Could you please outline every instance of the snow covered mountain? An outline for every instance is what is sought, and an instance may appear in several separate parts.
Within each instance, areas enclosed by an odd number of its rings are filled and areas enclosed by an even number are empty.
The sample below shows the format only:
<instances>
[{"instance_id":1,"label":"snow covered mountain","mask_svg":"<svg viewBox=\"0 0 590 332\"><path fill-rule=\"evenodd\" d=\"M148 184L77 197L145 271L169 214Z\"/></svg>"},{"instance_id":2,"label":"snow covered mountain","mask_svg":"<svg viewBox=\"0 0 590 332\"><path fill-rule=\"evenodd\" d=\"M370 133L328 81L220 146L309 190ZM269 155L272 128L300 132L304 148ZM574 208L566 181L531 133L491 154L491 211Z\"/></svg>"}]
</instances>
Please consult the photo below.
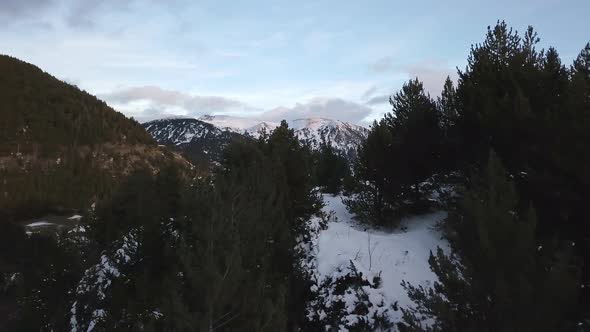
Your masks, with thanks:
<instances>
[{"instance_id":1,"label":"snow covered mountain","mask_svg":"<svg viewBox=\"0 0 590 332\"><path fill-rule=\"evenodd\" d=\"M199 116L198 120L211 124L221 129L235 132L243 134L257 132L264 127L268 128L273 129L279 125L279 123L269 122L265 122L252 118L239 117L224 115L204 115L200 117Z\"/></svg>"},{"instance_id":2,"label":"snow covered mountain","mask_svg":"<svg viewBox=\"0 0 590 332\"><path fill-rule=\"evenodd\" d=\"M277 127L280 123L260 121L255 119L229 116L213 116L205 115L198 119L190 118L170 118L151 121L142 124L148 132L159 144L167 145L184 152L186 156L196 162L205 161L219 161L223 148L233 140L249 137L257 138L262 131L270 132ZM321 142L326 142L342 153L350 160L356 158L357 148L368 134L368 129L343 121L318 118L288 120L289 127L294 129L296 136L303 142L308 144L313 148L318 148Z\"/></svg>"},{"instance_id":3,"label":"snow covered mountain","mask_svg":"<svg viewBox=\"0 0 590 332\"><path fill-rule=\"evenodd\" d=\"M168 118L147 122L143 124L147 132L160 144L170 146L181 151L194 162L200 162L219 161L224 147L232 141L236 139L244 139L244 136L232 131L221 129L211 124L192 118Z\"/></svg>"},{"instance_id":4,"label":"snow covered mountain","mask_svg":"<svg viewBox=\"0 0 590 332\"><path fill-rule=\"evenodd\" d=\"M309 144L316 149L321 142L329 143L332 147L345 154L347 158L352 159L356 158L357 150L363 140L367 137L369 130L363 127L342 121L319 118L310 118L306 119L299 119L288 121L289 127L294 129L296 135L300 140Z\"/></svg>"},{"instance_id":5,"label":"snow covered mountain","mask_svg":"<svg viewBox=\"0 0 590 332\"><path fill-rule=\"evenodd\" d=\"M347 158L352 159L356 158L356 150L363 140L367 137L369 130L360 126L338 120L334 120L322 118L307 118L287 121L290 128L294 129L296 136L302 141L309 144L314 148L319 147L320 143L324 142L328 143L337 150L345 154ZM199 118L200 121L206 122L222 129L257 137L263 129L268 132L277 127L280 123L272 122L258 121L254 119L229 116L214 116L206 115Z\"/></svg>"}]
</instances>

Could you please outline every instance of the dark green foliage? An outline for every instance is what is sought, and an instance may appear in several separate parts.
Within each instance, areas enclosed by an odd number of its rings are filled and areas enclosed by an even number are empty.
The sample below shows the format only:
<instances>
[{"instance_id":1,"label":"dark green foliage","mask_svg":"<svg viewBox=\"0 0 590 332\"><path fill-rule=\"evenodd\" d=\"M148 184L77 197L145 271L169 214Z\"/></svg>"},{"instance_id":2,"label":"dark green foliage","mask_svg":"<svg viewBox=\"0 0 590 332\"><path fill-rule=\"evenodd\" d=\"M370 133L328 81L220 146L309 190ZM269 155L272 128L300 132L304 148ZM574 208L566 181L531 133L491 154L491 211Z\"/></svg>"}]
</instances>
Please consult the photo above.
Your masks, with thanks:
<instances>
[{"instance_id":1,"label":"dark green foliage","mask_svg":"<svg viewBox=\"0 0 590 332\"><path fill-rule=\"evenodd\" d=\"M84 206L97 198L97 211L88 213L89 243L69 242L70 236L27 238L19 227L0 223L0 270L0 308L15 307L19 319L9 319L9 330L68 330L68 316L75 300L80 325L88 324L99 305L108 312L96 328L105 330L228 331L273 331L322 328L321 324L302 324L309 286L294 265L296 239L306 231L303 222L322 207L313 187L318 184L331 193L339 191L343 181L350 195L346 205L363 223L394 224L403 214L421 212L431 207L427 187L435 187L452 170L464 175L481 169L448 204L449 216L446 226L453 253L438 250L428 261L439 280L432 289L405 284L418 308L406 310L403 331L568 331L589 315L590 288L579 289L590 282L590 230L586 206L590 198L590 42L569 68L562 64L556 49L537 50L538 36L531 27L522 36L502 22L488 29L484 42L473 47L456 86L447 78L441 96L433 101L417 78L408 82L391 98L392 112L374 126L360 149L352 178L338 155L326 143L316 157L300 143L285 123L256 142L240 141L229 145L219 169L212 177L186 183L179 169L157 162L117 186L111 173L101 171L105 159L91 160L100 144L154 144L141 128L96 99L28 65L8 57L0 57L0 97L7 102L0 109L0 218ZM93 293L73 293L84 272L103 260L115 263L119 250L131 236L138 241L137 251L127 264L118 264L120 275L109 284L106 300ZM351 275L344 280L356 290L367 285L364 279ZM362 296L357 310L365 312L368 304ZM432 318L434 326L423 326L422 317ZM359 330L371 328L361 322ZM20 254L8 255L13 247ZM127 159L123 153L112 159Z\"/></svg>"},{"instance_id":2,"label":"dark green foliage","mask_svg":"<svg viewBox=\"0 0 590 332\"><path fill-rule=\"evenodd\" d=\"M393 225L399 215L413 209L413 205L421 199L416 190L418 184L437 172L444 169L441 157L444 136L441 121L441 112L437 109L436 104L424 90L423 84L415 78L402 86L402 90L389 99L392 106L392 113L387 113L382 121L374 123L367 139L360 148L358 160L355 165L355 175L359 183L356 187L356 192L347 202L347 207L363 221L382 225L388 223ZM448 109L448 117L453 115L451 95L442 102Z\"/></svg>"},{"instance_id":3,"label":"dark green foliage","mask_svg":"<svg viewBox=\"0 0 590 332\"><path fill-rule=\"evenodd\" d=\"M576 307L577 273L568 269L568 256L542 257L538 251L535 233L536 217L533 208L519 209L519 199L514 186L497 157L492 153L482 175L473 178L457 209L451 213L449 220L457 234L451 238L454 255L449 257L440 248L429 260L432 269L439 278L432 289L404 284L411 298L418 304L417 309L405 311L406 330L418 331L429 330L420 322L424 317L435 318L434 331L560 331L568 329L566 317Z\"/></svg>"},{"instance_id":4,"label":"dark green foliage","mask_svg":"<svg viewBox=\"0 0 590 332\"><path fill-rule=\"evenodd\" d=\"M0 223L0 314L3 318L0 323L0 330L5 331L15 330L17 325L19 305L17 301L22 289L19 283L20 276L18 273L24 264L24 256L27 243L26 235L22 227L12 223Z\"/></svg>"},{"instance_id":5,"label":"dark green foliage","mask_svg":"<svg viewBox=\"0 0 590 332\"><path fill-rule=\"evenodd\" d=\"M22 308L18 331L44 331L67 330L69 326L69 305L72 299L71 288L80 278L83 266L78 252L65 241L61 241L51 237L34 235L27 239L23 256L23 260L21 285L22 289L19 295L19 304Z\"/></svg>"},{"instance_id":6,"label":"dark green foliage","mask_svg":"<svg viewBox=\"0 0 590 332\"><path fill-rule=\"evenodd\" d=\"M3 101L0 108L0 154L35 151L53 153L59 148L65 145L70 146L88 145L106 143L153 144L153 140L136 121L127 119L123 114L117 112L95 97L55 78L32 65L8 56L0 55L0 97Z\"/></svg>"},{"instance_id":7,"label":"dark green foliage","mask_svg":"<svg viewBox=\"0 0 590 332\"><path fill-rule=\"evenodd\" d=\"M416 81L411 81L391 98L393 113L374 126L368 139L361 149L355 171L358 180L347 206L363 221L383 223L398 214L417 210L406 206L425 199L414 184L453 171L466 175L486 165L489 150L494 150L503 162L513 182L509 190L503 187L504 200L493 201L493 195L480 198L483 204L497 204L497 206L477 206L476 202L471 202L471 209L484 210L499 228L483 229L476 221L489 220L479 215L469 216L471 231L455 229L463 224L449 222L447 226L457 238L455 246L461 258L480 261L488 270L472 277L475 283L491 285L497 282L507 285L502 291L514 293L516 305L530 310L517 319L506 313L517 308L503 307L507 316L515 321L516 329L525 330L536 325L530 322L534 314L545 315L549 302L564 305L551 322L542 319L540 329L550 329L589 315L590 294L586 288L574 290L568 273L561 274L569 263L573 269L582 269L582 285L589 282L590 234L586 205L589 200L590 172L590 42L585 46L570 68L563 65L555 48L537 50L539 37L531 26L522 35L509 28L505 22L499 22L493 27L489 27L483 43L474 45L469 55L466 68L458 73L459 77L456 87L447 78L440 96L434 104ZM573 299L575 292L582 296L578 313L565 317L568 308L558 295L561 289ZM525 211L534 206L536 225L531 231L508 225L525 225ZM453 305L474 301L473 296L458 288L449 302ZM443 265L453 266L453 262L438 255L433 258L433 268L440 270ZM482 230L500 232L495 241L473 235ZM542 259L530 254L530 247L543 243ZM475 258L469 255L481 253L480 246L486 244L490 240L490 253ZM461 317L464 330L470 321L481 321L481 317ZM541 290L547 287L547 299L529 295ZM515 280L524 276L531 279L531 285L520 284ZM516 239L522 239L520 246L528 246L529 251L514 247ZM508 255L505 251L518 253L521 249L527 254L521 257ZM505 330L509 327L489 324L488 329ZM504 215L511 203L515 216ZM498 315L483 306L481 312ZM544 268L551 268L556 274L544 273ZM564 243L578 244L565 250ZM445 330L462 329L446 325ZM501 271L506 277L499 278L496 271ZM509 301L502 296L497 301ZM450 209L456 204L450 200Z\"/></svg>"},{"instance_id":8,"label":"dark green foliage","mask_svg":"<svg viewBox=\"0 0 590 332\"><path fill-rule=\"evenodd\" d=\"M423 85L417 78L403 85L402 90L394 95L390 100L392 107L392 112L386 114L384 120L393 137L393 144L390 150L395 163L390 164L394 177L392 186L401 187L402 191L408 186L422 181L441 168L440 163L440 148L442 137L440 121L441 113L437 109L435 103L425 91Z\"/></svg>"},{"instance_id":9,"label":"dark green foliage","mask_svg":"<svg viewBox=\"0 0 590 332\"><path fill-rule=\"evenodd\" d=\"M587 188L590 183L590 133L590 86L588 82L588 56L590 48L587 44L569 70L563 66L555 49L550 48L545 52L536 50L535 45L539 40L532 28L528 29L522 38L500 21L495 27L489 29L484 43L473 47L465 71L460 72L457 93L460 103L457 130L460 134L462 156L457 168L464 168L474 164L482 164L487 150L494 149L505 164L510 173L515 175L517 189L524 201L530 201L537 209L538 225L537 234L542 238L550 239L557 234L562 239L582 243L587 242L590 237L590 227L588 223L586 203L590 198ZM587 247L578 246L575 251L587 261L590 253ZM589 281L590 271L586 267L582 283Z\"/></svg>"},{"instance_id":10,"label":"dark green foliage","mask_svg":"<svg viewBox=\"0 0 590 332\"><path fill-rule=\"evenodd\" d=\"M82 257L75 247L67 240L67 234L56 234L52 236L38 234L26 235L22 227L11 223L0 223L0 301L2 309L3 319L0 327L8 331L45 331L68 330L69 322L68 318L69 308L72 298L71 289L80 278L83 266Z\"/></svg>"},{"instance_id":11,"label":"dark green foliage","mask_svg":"<svg viewBox=\"0 0 590 332\"><path fill-rule=\"evenodd\" d=\"M294 134L293 130L288 128L286 121L282 121L280 126L275 129L267 139L263 136L260 140L263 153L268 157L273 166L284 170L283 176L275 180L282 181L288 194L287 199L289 205L287 210L288 218L296 222L307 219L321 208L320 204L321 200L317 193L313 192L313 184L311 174L312 167L311 152L309 147L301 144Z\"/></svg>"},{"instance_id":12,"label":"dark green foliage","mask_svg":"<svg viewBox=\"0 0 590 332\"><path fill-rule=\"evenodd\" d=\"M19 220L51 213L61 214L74 210L86 209L92 202L108 196L117 185L119 180L140 166L157 170L164 164L171 164L173 158L169 152L158 151L154 141L139 123L114 110L92 95L60 80L32 65L8 56L0 55L0 165L0 223L9 220Z\"/></svg>"},{"instance_id":13,"label":"dark green foliage","mask_svg":"<svg viewBox=\"0 0 590 332\"><path fill-rule=\"evenodd\" d=\"M92 159L90 155L82 156L72 150L67 157L60 158L60 163L48 163L44 165L37 165L21 169L6 168L0 171L3 180L0 184L1 195L0 202L0 218L7 220L20 220L48 214L64 214L76 209L89 207L91 198L100 199L109 194L115 185L116 181L110 173L103 172L100 168Z\"/></svg>"},{"instance_id":14,"label":"dark green foliage","mask_svg":"<svg viewBox=\"0 0 590 332\"><path fill-rule=\"evenodd\" d=\"M354 172L357 182L354 186L353 196L345 201L348 208L361 221L369 223L384 224L394 214L390 205L391 199L388 195L390 184L388 180L390 160L390 155L386 152L393 143L393 139L392 134L383 120L379 122L374 122L367 138L363 143L359 150L358 160L355 164Z\"/></svg>"},{"instance_id":15,"label":"dark green foliage","mask_svg":"<svg viewBox=\"0 0 590 332\"><path fill-rule=\"evenodd\" d=\"M92 238L104 245L120 238L131 230L143 225L148 225L157 224L165 214L163 210L172 210L166 205L173 201L168 199L165 192L159 191L166 188L161 188L157 185L162 184L166 185L160 176L155 184L153 177L149 171L145 170L138 170L124 181L118 190L114 193L112 198L99 207L96 213L96 217L91 224ZM174 205L179 204L177 194L173 193L175 201ZM169 214L173 216L176 214Z\"/></svg>"},{"instance_id":16,"label":"dark green foliage","mask_svg":"<svg viewBox=\"0 0 590 332\"><path fill-rule=\"evenodd\" d=\"M83 330L93 323L98 330L235 331L285 331L302 325L308 287L303 275L295 268L296 254L294 250L297 237L304 235L304 222L321 209L321 201L313 190L311 174L311 155L308 149L302 146L285 124L258 142L234 142L227 147L222 165L213 177L185 183L176 168L164 168L155 177L145 171L135 172L108 201L101 202L88 218L90 246L96 245L93 262L78 285L70 285L75 291L75 304L70 301L61 305L59 310L75 309L75 322ZM107 272L114 267L117 273Z\"/></svg>"},{"instance_id":17,"label":"dark green foliage","mask_svg":"<svg viewBox=\"0 0 590 332\"><path fill-rule=\"evenodd\" d=\"M440 169L449 171L455 168L458 160L460 160L464 143L462 141L458 131L460 100L458 97L456 89L450 77L446 77L441 96L437 98L436 106L439 111L441 133L440 140Z\"/></svg>"},{"instance_id":18,"label":"dark green foliage","mask_svg":"<svg viewBox=\"0 0 590 332\"><path fill-rule=\"evenodd\" d=\"M342 190L344 179L351 176L350 168L346 159L343 154L338 152L329 144L323 141L315 155L314 170L315 182L325 193L337 194Z\"/></svg>"}]
</instances>

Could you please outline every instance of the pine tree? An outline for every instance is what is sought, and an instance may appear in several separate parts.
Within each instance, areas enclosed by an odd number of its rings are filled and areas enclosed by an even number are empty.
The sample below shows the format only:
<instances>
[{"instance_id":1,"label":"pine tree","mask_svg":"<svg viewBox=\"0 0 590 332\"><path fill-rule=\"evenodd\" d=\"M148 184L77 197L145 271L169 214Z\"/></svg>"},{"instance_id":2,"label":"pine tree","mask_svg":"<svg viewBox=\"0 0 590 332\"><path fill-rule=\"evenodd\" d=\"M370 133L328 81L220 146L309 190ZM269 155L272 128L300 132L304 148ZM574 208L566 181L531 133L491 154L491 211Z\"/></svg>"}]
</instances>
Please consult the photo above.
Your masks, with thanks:
<instances>
[{"instance_id":1,"label":"pine tree","mask_svg":"<svg viewBox=\"0 0 590 332\"><path fill-rule=\"evenodd\" d=\"M437 100L437 107L441 115L441 126L447 131L451 129L455 125L458 120L458 115L459 101L457 97L457 93L452 81L448 75L447 77L442 90L441 95Z\"/></svg>"},{"instance_id":2,"label":"pine tree","mask_svg":"<svg viewBox=\"0 0 590 332\"><path fill-rule=\"evenodd\" d=\"M453 83L449 76L447 76L440 97L437 98L436 105L441 118L440 123L442 140L441 147L441 168L445 170L457 170L458 165L457 160L460 159L460 155L462 150L461 145L460 134L458 131L460 118L459 115L460 101Z\"/></svg>"},{"instance_id":3,"label":"pine tree","mask_svg":"<svg viewBox=\"0 0 590 332\"><path fill-rule=\"evenodd\" d=\"M418 204L422 199L417 189L417 184L445 168L441 157L444 135L441 123L441 115L435 103L425 91L423 85L417 78L403 85L402 89L391 98L392 112L387 114L379 123L375 122L366 141L361 146L355 168L355 175L358 179L357 192L346 202L349 208L360 220L380 224L394 224L400 215L409 211L422 210L422 204Z\"/></svg>"},{"instance_id":4,"label":"pine tree","mask_svg":"<svg viewBox=\"0 0 590 332\"><path fill-rule=\"evenodd\" d=\"M408 187L422 181L441 169L440 154L440 146L442 138L441 123L441 115L437 109L435 103L425 91L423 85L417 78L403 85L401 90L391 98L392 112L385 115L384 120L393 136L393 143L391 149L393 163L389 165L391 170L390 178L394 179L393 183L398 183L403 191Z\"/></svg>"},{"instance_id":5,"label":"pine tree","mask_svg":"<svg viewBox=\"0 0 590 332\"><path fill-rule=\"evenodd\" d=\"M451 238L453 256L448 256L440 247L435 255L431 254L429 261L431 268L439 278L432 289L421 286L417 287L404 283L409 295L417 304L417 308L404 311L407 331L555 331L573 327L564 320L575 306L576 278L564 264L568 259L545 261L538 254L535 232L536 216L533 208L521 209L516 189L509 179L507 173L496 155L491 152L486 169L480 175L473 178L458 207L449 217L449 222L456 235ZM424 317L434 319L434 326L430 329L421 322ZM547 288L548 284L556 280L560 281Z\"/></svg>"},{"instance_id":6,"label":"pine tree","mask_svg":"<svg viewBox=\"0 0 590 332\"><path fill-rule=\"evenodd\" d=\"M350 169L347 161L343 155L335 150L329 143L323 142L320 145L319 150L315 155L315 181L326 193L336 194L340 192L342 188L344 179L350 176Z\"/></svg>"},{"instance_id":7,"label":"pine tree","mask_svg":"<svg viewBox=\"0 0 590 332\"><path fill-rule=\"evenodd\" d=\"M379 122L374 122L368 136L359 149L358 158L355 164L354 173L358 183L355 186L355 192L350 199L344 200L347 207L360 221L369 223L384 224L392 217L393 213L389 200L390 196L390 184L388 180L389 166L391 165L389 152L393 143L393 138L391 132L383 120Z\"/></svg>"}]
</instances>

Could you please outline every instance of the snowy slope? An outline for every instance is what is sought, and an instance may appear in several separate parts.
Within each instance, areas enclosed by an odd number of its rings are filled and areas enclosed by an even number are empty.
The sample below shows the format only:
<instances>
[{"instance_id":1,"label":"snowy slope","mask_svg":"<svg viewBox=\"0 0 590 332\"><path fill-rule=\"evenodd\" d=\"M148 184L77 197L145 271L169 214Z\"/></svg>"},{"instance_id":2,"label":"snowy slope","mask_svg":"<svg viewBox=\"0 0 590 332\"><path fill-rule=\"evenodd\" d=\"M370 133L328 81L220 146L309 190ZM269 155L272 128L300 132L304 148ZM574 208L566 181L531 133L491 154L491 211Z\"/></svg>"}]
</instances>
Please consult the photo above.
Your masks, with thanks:
<instances>
[{"instance_id":1,"label":"snowy slope","mask_svg":"<svg viewBox=\"0 0 590 332\"><path fill-rule=\"evenodd\" d=\"M290 127L294 129L297 137L301 140L310 144L312 147L317 148L321 142L327 142L335 149L343 152L350 158L356 157L356 151L362 142L368 135L368 129L349 123L337 120L333 120L321 118L309 118L307 119L299 119L288 121Z\"/></svg>"},{"instance_id":2,"label":"snowy slope","mask_svg":"<svg viewBox=\"0 0 590 332\"><path fill-rule=\"evenodd\" d=\"M151 121L143 124L146 129L159 144L169 145L186 152L186 155L194 161L207 160L218 161L223 149L227 144L241 135L257 138L262 131L272 132L280 123L259 121L255 119L229 116L213 116L205 115L198 119L190 118L170 118ZM329 143L336 150L341 152L350 160L354 160L359 146L368 134L368 129L346 122L321 118L309 118L288 121L289 127L293 129L297 138L314 148L318 148L321 142Z\"/></svg>"},{"instance_id":3,"label":"snowy slope","mask_svg":"<svg viewBox=\"0 0 590 332\"><path fill-rule=\"evenodd\" d=\"M232 131L221 129L211 124L192 118L168 118L148 122L143 125L151 136L160 144L172 146L176 149L183 151L193 162L207 161L219 161L221 157L224 147L236 139L243 139L242 135L236 133Z\"/></svg>"},{"instance_id":4,"label":"snowy slope","mask_svg":"<svg viewBox=\"0 0 590 332\"><path fill-rule=\"evenodd\" d=\"M158 143L163 144L181 145L197 139L213 136L219 136L223 135L223 131L215 126L192 118L167 118L144 123L143 125L150 134Z\"/></svg>"},{"instance_id":5,"label":"snowy slope","mask_svg":"<svg viewBox=\"0 0 590 332\"><path fill-rule=\"evenodd\" d=\"M364 278L370 282L377 276L382 280L376 288L365 286L361 289L373 304L369 309L370 313L384 314L393 323L399 321L402 314L396 307L407 307L413 305L400 283L403 279L414 285L431 286L436 277L429 267L428 260L430 251L436 251L437 245L448 250L449 246L435 226L440 221L447 216L444 211L408 218L402 221L403 231L387 232L368 228L353 221L342 202L340 196L325 195L324 199L326 203L325 212L334 211L334 217L329 221L326 229L320 231L313 243L312 251L316 260L308 266L318 282L311 289L316 292L316 300L310 305L308 317L320 321L328 315L321 308L336 307L339 301L344 302L348 311L344 316L338 330L346 331L348 324L352 324L363 318L354 314L354 303L360 301L357 293L348 291L343 295L336 295L336 287L332 285L327 286L326 281L335 280L350 272L350 262Z\"/></svg>"},{"instance_id":6,"label":"snowy slope","mask_svg":"<svg viewBox=\"0 0 590 332\"><path fill-rule=\"evenodd\" d=\"M198 118L198 120L211 124L221 129L233 131L238 133L242 133L248 132L250 128L253 128L262 123L261 121L251 118L239 117L224 115L205 115ZM272 123L268 123L268 126L273 128L279 125L278 124Z\"/></svg>"},{"instance_id":7,"label":"snowy slope","mask_svg":"<svg viewBox=\"0 0 590 332\"><path fill-rule=\"evenodd\" d=\"M300 140L309 144L316 149L321 142L327 142L337 150L342 152L350 159L354 158L358 147L368 134L368 129L363 127L342 121L320 118L307 118L287 121L290 128L294 129L296 135ZM199 118L199 120L209 123L219 128L232 131L243 134L247 134L257 138L262 130L271 131L279 125L279 123L273 122L258 121L252 118L245 118L229 116L214 116L206 115Z\"/></svg>"}]
</instances>

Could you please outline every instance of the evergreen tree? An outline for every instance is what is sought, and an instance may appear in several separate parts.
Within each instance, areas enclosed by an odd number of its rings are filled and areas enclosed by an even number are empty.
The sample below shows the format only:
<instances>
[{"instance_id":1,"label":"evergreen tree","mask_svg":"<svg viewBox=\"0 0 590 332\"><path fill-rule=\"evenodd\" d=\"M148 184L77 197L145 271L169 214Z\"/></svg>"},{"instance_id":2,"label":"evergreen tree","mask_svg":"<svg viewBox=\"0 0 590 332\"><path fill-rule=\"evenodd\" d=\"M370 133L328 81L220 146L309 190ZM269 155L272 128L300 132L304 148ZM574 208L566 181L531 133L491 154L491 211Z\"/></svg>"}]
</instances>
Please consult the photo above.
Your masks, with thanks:
<instances>
[{"instance_id":1,"label":"evergreen tree","mask_svg":"<svg viewBox=\"0 0 590 332\"><path fill-rule=\"evenodd\" d=\"M393 138L391 132L383 120L379 122L374 122L368 136L359 149L358 158L355 164L354 172L357 182L353 196L345 201L348 209L361 221L369 223L384 224L392 217L393 213L390 203L388 194L389 185L388 176L390 161L389 149L393 143Z\"/></svg>"},{"instance_id":2,"label":"evergreen tree","mask_svg":"<svg viewBox=\"0 0 590 332\"><path fill-rule=\"evenodd\" d=\"M457 92L451 79L447 75L440 97L437 98L436 105L441 118L440 122L442 142L441 143L441 168L447 170L456 170L457 162L460 156L462 150L460 136L458 129L460 101L458 97Z\"/></svg>"},{"instance_id":3,"label":"evergreen tree","mask_svg":"<svg viewBox=\"0 0 590 332\"><path fill-rule=\"evenodd\" d=\"M417 78L403 85L401 90L391 98L392 112L385 115L384 119L394 138L393 151L395 163L389 166L394 168L392 176L399 178L395 182L401 183L402 189L419 182L430 176L441 168L440 153L440 146L442 138L440 114L436 107L435 103L425 91L423 85Z\"/></svg>"},{"instance_id":4,"label":"evergreen tree","mask_svg":"<svg viewBox=\"0 0 590 332\"><path fill-rule=\"evenodd\" d=\"M473 178L457 209L451 213L449 221L456 235L451 237L453 253L450 257L440 248L429 260L432 269L439 278L432 289L421 286L417 287L404 283L409 295L417 304L417 308L404 311L405 330L412 331L562 331L574 327L567 324L566 316L575 308L576 298L577 275L566 268L567 258L551 257L551 260L543 259L538 252L535 233L536 217L533 208L521 209L516 189L496 155L491 152L487 166L482 175ZM422 323L422 318L433 318L435 323L430 329Z\"/></svg>"},{"instance_id":5,"label":"evergreen tree","mask_svg":"<svg viewBox=\"0 0 590 332\"><path fill-rule=\"evenodd\" d=\"M439 96L436 104L441 116L441 127L448 131L455 126L458 119L459 99L458 101L457 93L452 81L447 75L440 98Z\"/></svg>"},{"instance_id":6,"label":"evergreen tree","mask_svg":"<svg viewBox=\"0 0 590 332\"><path fill-rule=\"evenodd\" d=\"M360 148L359 157L355 166L355 175L359 182L356 193L347 202L347 206L360 220L377 224L394 223L399 215L422 207L418 204L422 199L416 185L432 175L444 169L441 157L443 136L440 113L435 103L425 91L422 83L416 79L405 83L401 90L390 98L392 112L386 114L383 120L374 123L367 139Z\"/></svg>"},{"instance_id":7,"label":"evergreen tree","mask_svg":"<svg viewBox=\"0 0 590 332\"><path fill-rule=\"evenodd\" d=\"M335 194L339 193L342 188L344 179L350 176L350 169L347 161L343 155L335 150L329 143L323 142L319 146L319 151L315 153L315 182L321 187L324 192Z\"/></svg>"}]
</instances>

